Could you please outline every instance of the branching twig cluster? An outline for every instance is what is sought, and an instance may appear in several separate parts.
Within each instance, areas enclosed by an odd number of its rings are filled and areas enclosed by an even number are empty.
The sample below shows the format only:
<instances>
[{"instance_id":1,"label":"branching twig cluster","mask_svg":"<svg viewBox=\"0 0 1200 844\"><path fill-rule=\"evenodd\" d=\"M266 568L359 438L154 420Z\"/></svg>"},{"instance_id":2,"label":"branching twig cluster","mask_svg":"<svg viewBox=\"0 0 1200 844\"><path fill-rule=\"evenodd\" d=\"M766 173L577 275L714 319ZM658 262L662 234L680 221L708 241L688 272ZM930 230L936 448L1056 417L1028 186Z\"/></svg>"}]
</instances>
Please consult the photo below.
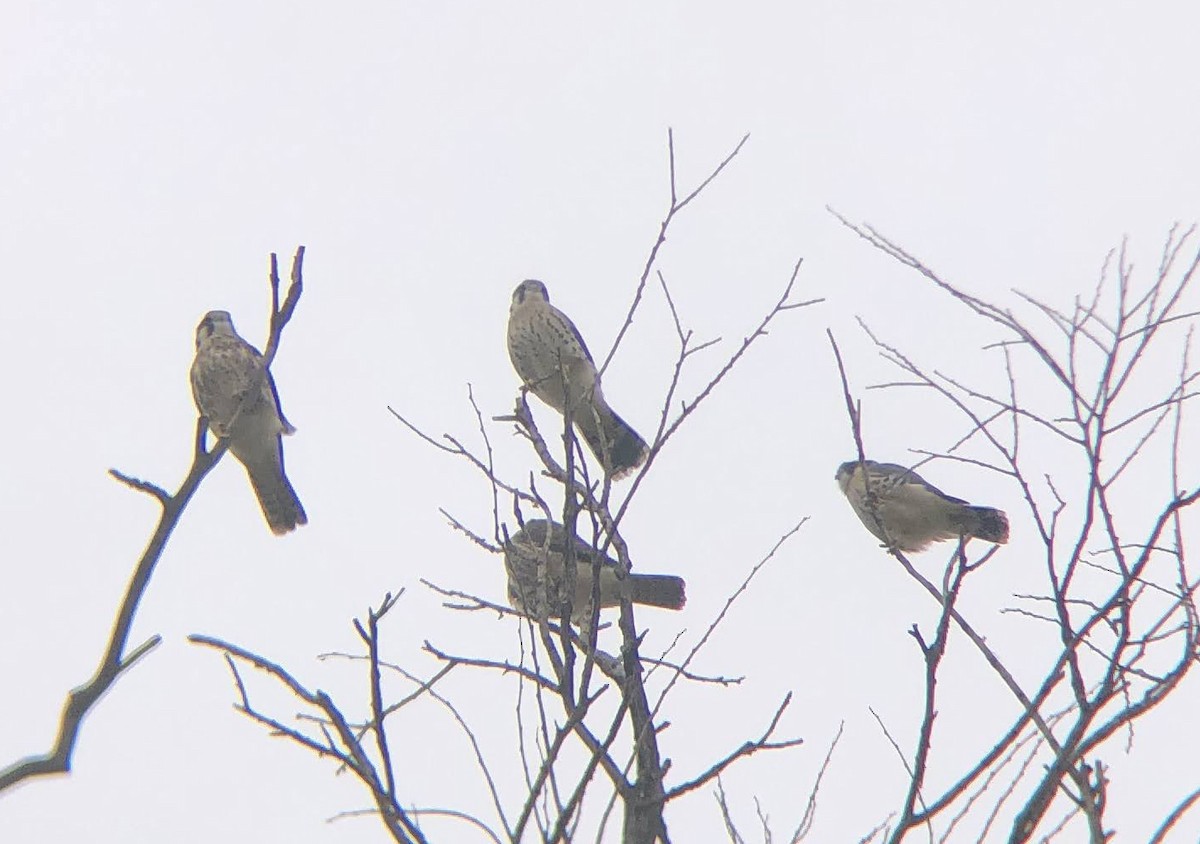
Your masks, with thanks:
<instances>
[{"instance_id":1,"label":"branching twig cluster","mask_svg":"<svg viewBox=\"0 0 1200 844\"><path fill-rule=\"evenodd\" d=\"M382 674L385 664L380 658L379 622L394 608L400 596L387 594L378 608L370 608L365 623L355 619L354 626L365 648L368 673L368 718L363 726L354 726L327 692L307 688L283 667L251 651L213 637L193 634L189 641L223 652L240 696L236 708L254 721L268 728L273 735L284 737L324 757L331 758L350 771L366 786L375 804L378 815L397 844L424 844L427 840L415 820L420 814L449 813L467 820L477 827L487 829L482 822L455 810L405 810L398 796L396 766L387 739L386 718L422 694L434 694L433 686L447 671L418 686L417 691L397 704L387 705L384 700ZM238 666L239 662L266 673L309 709L302 719L315 726L316 733L288 725L255 709ZM375 754L368 750L373 743Z\"/></svg>"},{"instance_id":2,"label":"branching twig cluster","mask_svg":"<svg viewBox=\"0 0 1200 844\"><path fill-rule=\"evenodd\" d=\"M758 750L791 746L795 741L775 742L772 737L787 702L782 703L764 737L747 743L696 778L668 791L663 783L668 768L659 751L655 718L671 685L680 679L695 678L687 669L696 651L676 667L662 661L670 679L652 708L643 681L642 637L637 630L631 604L623 600L617 627L621 638L621 657L612 657L593 647L598 623L598 570L594 573L591 627L578 639L568 625L569 606L558 619L525 619L521 626L528 639L533 668L520 667L520 675L533 684L538 763L525 765L529 794L513 833L518 837L525 832L524 822L535 822L544 840L559 840L575 818L594 768L609 775L613 798L625 804L623 841L666 839L663 811L667 801L713 780L727 765ZM618 504L609 478L592 481L568 414L563 421L561 459L540 431L522 390L512 413L497 420L511 422L539 459L543 477L563 491L563 507L552 506L532 477L526 488L497 478L491 462L492 449L485 428L479 425L489 459L475 458L448 436L453 451L483 473L494 490L511 496L515 520L523 524L522 504L551 519L558 514L570 533L585 518L590 529L577 531L599 549L614 556L623 574L630 570L629 551L618 527L641 483L674 433L713 391L775 319L785 311L811 304L791 299L799 267L797 263L778 301L698 394L676 405L681 373L696 353L719 342L694 343L692 333L684 329L664 278L657 275L673 317L680 345L648 457ZM670 138L672 202L641 275L630 309L604 365L609 362L635 316L671 221L736 155L737 148L698 189L679 200L675 185L673 138ZM589 757L573 788L558 788L557 760L571 733L581 741ZM622 690L620 703L593 733L587 725L597 696L591 685L596 671ZM627 718L635 747L629 762L619 763L609 750ZM509 663L455 658L465 664L511 672L517 668ZM546 709L550 695L558 696L564 722L552 726ZM497 513L493 531L496 550L507 541ZM576 562L568 552L566 580L571 581ZM467 531L475 540L486 547L492 543ZM472 597L475 608L489 603ZM522 745L522 759L531 759Z\"/></svg>"},{"instance_id":3,"label":"branching twig cluster","mask_svg":"<svg viewBox=\"0 0 1200 844\"><path fill-rule=\"evenodd\" d=\"M952 561L949 588L936 588L900 552L892 552L902 566L942 607L934 645L919 640L926 657L926 705L909 774L910 788L895 822L878 828L892 843L912 830L948 817L942 840L974 810L981 810L979 825L986 832L1004 815L1011 819L1010 841L1048 840L1081 818L1090 842L1108 841L1105 814L1110 798L1104 753L1111 738L1150 711L1174 691L1196 661L1200 639L1195 594L1200 582L1187 566L1181 514L1200 499L1196 476L1184 477L1179 458L1187 402L1196 396L1199 374L1190 363L1191 329L1178 347L1178 377L1163 388L1161 378L1169 328L1196 316L1182 306L1200 262L1200 252L1180 266L1182 252L1194 232L1172 230L1153 280L1138 293L1124 247L1110 259L1092 296L1066 313L1027 294L1017 294L1050 324L1048 333L1009 311L962 291L875 230L840 219L857 235L921 274L976 315L1000 327L1002 339L989 348L1000 351L1007 390L998 395L940 370L928 370L868 330L881 354L904 372L904 381L882 386L932 390L965 420L966 433L945 452L914 449L915 454L990 468L1008 477L1020 491L1044 561L1045 593L1018 595L1018 606L1005 608L1052 631L1041 683L1031 692L1022 687L998 652L953 608L967 567L961 546ZM924 794L936 712L932 704L940 650L949 621L968 638L1012 693L1019 714L989 752L938 796ZM852 398L841 356L833 343L860 460L864 455L862 406ZM1018 396L1018 387L1045 372L1059 393L1054 400ZM1048 434L1057 451L1052 459L1029 452L1031 433ZM1143 510L1156 474L1160 497L1149 519ZM1186 796L1162 828L1169 829L1195 800ZM1005 782L1001 774L1023 752L1029 754ZM1084 470L1070 475L1059 468L1072 462ZM1052 822L1049 810L1061 804Z\"/></svg>"}]
</instances>

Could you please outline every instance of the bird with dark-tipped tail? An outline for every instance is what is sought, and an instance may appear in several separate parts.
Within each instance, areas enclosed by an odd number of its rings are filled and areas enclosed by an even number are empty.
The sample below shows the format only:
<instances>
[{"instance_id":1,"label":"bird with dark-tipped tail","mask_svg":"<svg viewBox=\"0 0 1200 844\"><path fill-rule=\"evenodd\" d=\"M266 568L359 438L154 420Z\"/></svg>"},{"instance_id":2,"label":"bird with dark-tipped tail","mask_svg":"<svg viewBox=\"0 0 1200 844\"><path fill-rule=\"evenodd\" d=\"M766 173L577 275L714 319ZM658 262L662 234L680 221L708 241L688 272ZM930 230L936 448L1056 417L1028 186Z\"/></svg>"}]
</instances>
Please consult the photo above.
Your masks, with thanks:
<instances>
[{"instance_id":1,"label":"bird with dark-tipped tail","mask_svg":"<svg viewBox=\"0 0 1200 844\"><path fill-rule=\"evenodd\" d=\"M1009 536L1009 524L1005 512L994 508L973 505L942 492L909 468L895 464L855 460L840 464L835 479L863 524L887 546L906 552L920 552L932 543L946 540L976 538L998 544L1007 543Z\"/></svg>"},{"instance_id":2,"label":"bird with dark-tipped tail","mask_svg":"<svg viewBox=\"0 0 1200 844\"><path fill-rule=\"evenodd\" d=\"M283 415L274 381L270 372L263 370L263 358L259 351L237 334L227 311L209 311L198 325L195 336L196 352L190 373L194 399L200 413L216 436L228 439L230 453L243 464L270 529L276 535L285 534L308 522L306 513L285 472L281 436L294 434L295 429Z\"/></svg>"},{"instance_id":3,"label":"bird with dark-tipped tail","mask_svg":"<svg viewBox=\"0 0 1200 844\"><path fill-rule=\"evenodd\" d=\"M573 585L564 582L568 534L563 524L539 519L527 521L522 529L510 537L504 548L509 603L515 610L531 617L551 619L557 617L567 600L571 601L571 621L580 626L590 620L593 582L596 563L600 565L598 580L601 607L618 606L623 595L633 603L676 610L682 609L686 600L684 580L678 576L631 573L620 579L618 562L576 536L570 537L575 549L576 573Z\"/></svg>"},{"instance_id":4,"label":"bird with dark-tipped tail","mask_svg":"<svg viewBox=\"0 0 1200 844\"><path fill-rule=\"evenodd\" d=\"M630 474L646 460L648 446L638 433L609 407L603 395L596 366L580 334L570 319L550 303L546 286L541 281L525 280L513 292L507 331L507 345L513 366L527 388L543 402L562 413L569 409L574 424L607 473L615 480Z\"/></svg>"}]
</instances>

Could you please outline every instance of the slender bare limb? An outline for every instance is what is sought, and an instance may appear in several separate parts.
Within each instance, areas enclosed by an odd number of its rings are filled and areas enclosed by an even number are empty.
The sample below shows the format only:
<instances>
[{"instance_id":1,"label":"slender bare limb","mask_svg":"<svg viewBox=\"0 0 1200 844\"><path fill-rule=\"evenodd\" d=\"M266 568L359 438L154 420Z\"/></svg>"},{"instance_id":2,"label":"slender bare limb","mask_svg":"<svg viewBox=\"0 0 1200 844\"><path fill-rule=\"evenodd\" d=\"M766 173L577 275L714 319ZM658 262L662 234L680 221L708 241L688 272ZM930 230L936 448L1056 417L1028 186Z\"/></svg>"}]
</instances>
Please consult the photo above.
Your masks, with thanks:
<instances>
[{"instance_id":1,"label":"slender bare limb","mask_svg":"<svg viewBox=\"0 0 1200 844\"><path fill-rule=\"evenodd\" d=\"M0 793L20 782L37 777L68 773L71 768L73 751L85 716L122 674L160 642L157 635L127 652L127 640L140 603L167 542L199 485L224 454L228 443L220 439L210 451L205 449L206 421L199 419L194 439L192 464L176 491L170 495L160 486L112 469L109 474L122 484L153 497L160 506L159 520L133 572L114 621L107 645L91 678L67 693L53 746L47 753L28 756L0 770ZM301 245L293 258L291 282L283 308L278 307L279 282L276 256L272 252L270 281L273 301L269 338L263 361L262 378L267 372L277 350L283 329L291 318L302 290L302 266L304 249Z\"/></svg>"}]
</instances>

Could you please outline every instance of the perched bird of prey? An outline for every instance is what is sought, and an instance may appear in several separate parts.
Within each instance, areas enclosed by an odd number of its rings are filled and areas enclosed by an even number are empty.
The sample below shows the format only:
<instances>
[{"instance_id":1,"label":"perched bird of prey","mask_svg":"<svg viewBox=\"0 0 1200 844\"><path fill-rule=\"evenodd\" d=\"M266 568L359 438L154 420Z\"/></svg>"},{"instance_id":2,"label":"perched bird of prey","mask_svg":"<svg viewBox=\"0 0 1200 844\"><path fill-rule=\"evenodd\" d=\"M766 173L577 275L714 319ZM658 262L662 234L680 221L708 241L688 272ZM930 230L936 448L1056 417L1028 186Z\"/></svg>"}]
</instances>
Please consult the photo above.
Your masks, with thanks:
<instances>
[{"instance_id":1,"label":"perched bird of prey","mask_svg":"<svg viewBox=\"0 0 1200 844\"><path fill-rule=\"evenodd\" d=\"M294 433L294 429L283 416L274 382L269 372L263 372L263 355L236 333L228 311L209 311L196 329L196 353L190 372L194 401L215 436L229 439L229 450L244 466L270 528L278 536L307 523L306 514L284 471L281 436Z\"/></svg>"},{"instance_id":2,"label":"perched bird of prey","mask_svg":"<svg viewBox=\"0 0 1200 844\"><path fill-rule=\"evenodd\" d=\"M622 579L618 578L619 563L577 537L570 537L575 549L576 575L571 594L564 579L568 535L564 526L556 522L539 519L527 521L522 529L510 537L504 549L509 603L517 611L534 618L556 618L569 596L572 608L571 619L579 627L590 622L592 589L595 563L600 561L599 590L601 608L619 606L622 595L627 595L632 603L678 610L685 605L685 583L681 577L631 573Z\"/></svg>"},{"instance_id":3,"label":"perched bird of prey","mask_svg":"<svg viewBox=\"0 0 1200 844\"><path fill-rule=\"evenodd\" d=\"M634 471L647 458L648 448L644 440L608 406L604 398L595 364L579 332L568 317L550 304L546 286L541 281L527 280L517 286L513 294L507 331L508 350L515 369L526 386L541 400L561 413L569 406L573 421L589 447L613 479L619 479Z\"/></svg>"},{"instance_id":4,"label":"perched bird of prey","mask_svg":"<svg viewBox=\"0 0 1200 844\"><path fill-rule=\"evenodd\" d=\"M887 545L905 552L920 552L932 543L949 539L976 538L999 544L1007 543L1010 527L1005 513L994 508L978 506L945 494L910 469L894 464L865 461L865 480L862 463L856 460L843 463L837 470L836 480L854 510L868 530Z\"/></svg>"}]
</instances>

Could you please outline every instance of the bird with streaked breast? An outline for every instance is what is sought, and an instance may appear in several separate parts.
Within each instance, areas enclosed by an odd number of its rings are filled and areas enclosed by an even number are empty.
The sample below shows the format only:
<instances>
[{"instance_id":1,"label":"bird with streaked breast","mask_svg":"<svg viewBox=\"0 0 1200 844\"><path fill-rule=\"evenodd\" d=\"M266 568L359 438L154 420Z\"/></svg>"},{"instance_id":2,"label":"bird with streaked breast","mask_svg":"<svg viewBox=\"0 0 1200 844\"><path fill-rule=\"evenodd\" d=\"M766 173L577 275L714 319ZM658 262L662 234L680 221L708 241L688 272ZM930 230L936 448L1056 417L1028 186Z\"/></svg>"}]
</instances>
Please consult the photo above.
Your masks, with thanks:
<instances>
[{"instance_id":1,"label":"bird with streaked breast","mask_svg":"<svg viewBox=\"0 0 1200 844\"><path fill-rule=\"evenodd\" d=\"M865 527L888 546L906 552L920 552L936 541L976 538L998 544L1007 543L1009 536L1009 524L1005 512L994 508L974 505L944 493L926 481L912 469L896 464L853 460L841 464L836 473L836 481Z\"/></svg>"},{"instance_id":2,"label":"bird with streaked breast","mask_svg":"<svg viewBox=\"0 0 1200 844\"><path fill-rule=\"evenodd\" d=\"M678 576L632 573L619 577L619 563L576 536L572 537L576 563L575 581L572 588L565 581L565 573L568 533L562 524L542 519L528 520L522 529L510 537L504 548L505 565L508 578L508 600L514 610L536 619L554 619L569 598L572 606L571 621L579 627L590 621L592 592L596 562L600 565L598 580L601 607L617 607L625 595L632 603L675 610L682 609L686 602L685 581Z\"/></svg>"},{"instance_id":3,"label":"bird with streaked breast","mask_svg":"<svg viewBox=\"0 0 1200 844\"><path fill-rule=\"evenodd\" d=\"M238 335L227 311L209 311L196 328L196 354L189 374L196 406L215 436L228 439L230 452L244 467L271 531L278 536L307 523L307 516L285 472L281 436L294 434L295 429L283 415L274 381L269 371L263 371L263 358L258 350ZM256 394L249 396L249 391L256 388Z\"/></svg>"},{"instance_id":4,"label":"bird with streaked breast","mask_svg":"<svg viewBox=\"0 0 1200 844\"><path fill-rule=\"evenodd\" d=\"M648 457L648 446L635 430L609 407L601 390L600 378L592 357L573 321L549 303L547 286L538 280L525 280L513 292L507 331L508 351L514 368L526 387L543 402L561 413L570 408L571 418L591 450L613 480L617 480L635 471Z\"/></svg>"}]
</instances>

